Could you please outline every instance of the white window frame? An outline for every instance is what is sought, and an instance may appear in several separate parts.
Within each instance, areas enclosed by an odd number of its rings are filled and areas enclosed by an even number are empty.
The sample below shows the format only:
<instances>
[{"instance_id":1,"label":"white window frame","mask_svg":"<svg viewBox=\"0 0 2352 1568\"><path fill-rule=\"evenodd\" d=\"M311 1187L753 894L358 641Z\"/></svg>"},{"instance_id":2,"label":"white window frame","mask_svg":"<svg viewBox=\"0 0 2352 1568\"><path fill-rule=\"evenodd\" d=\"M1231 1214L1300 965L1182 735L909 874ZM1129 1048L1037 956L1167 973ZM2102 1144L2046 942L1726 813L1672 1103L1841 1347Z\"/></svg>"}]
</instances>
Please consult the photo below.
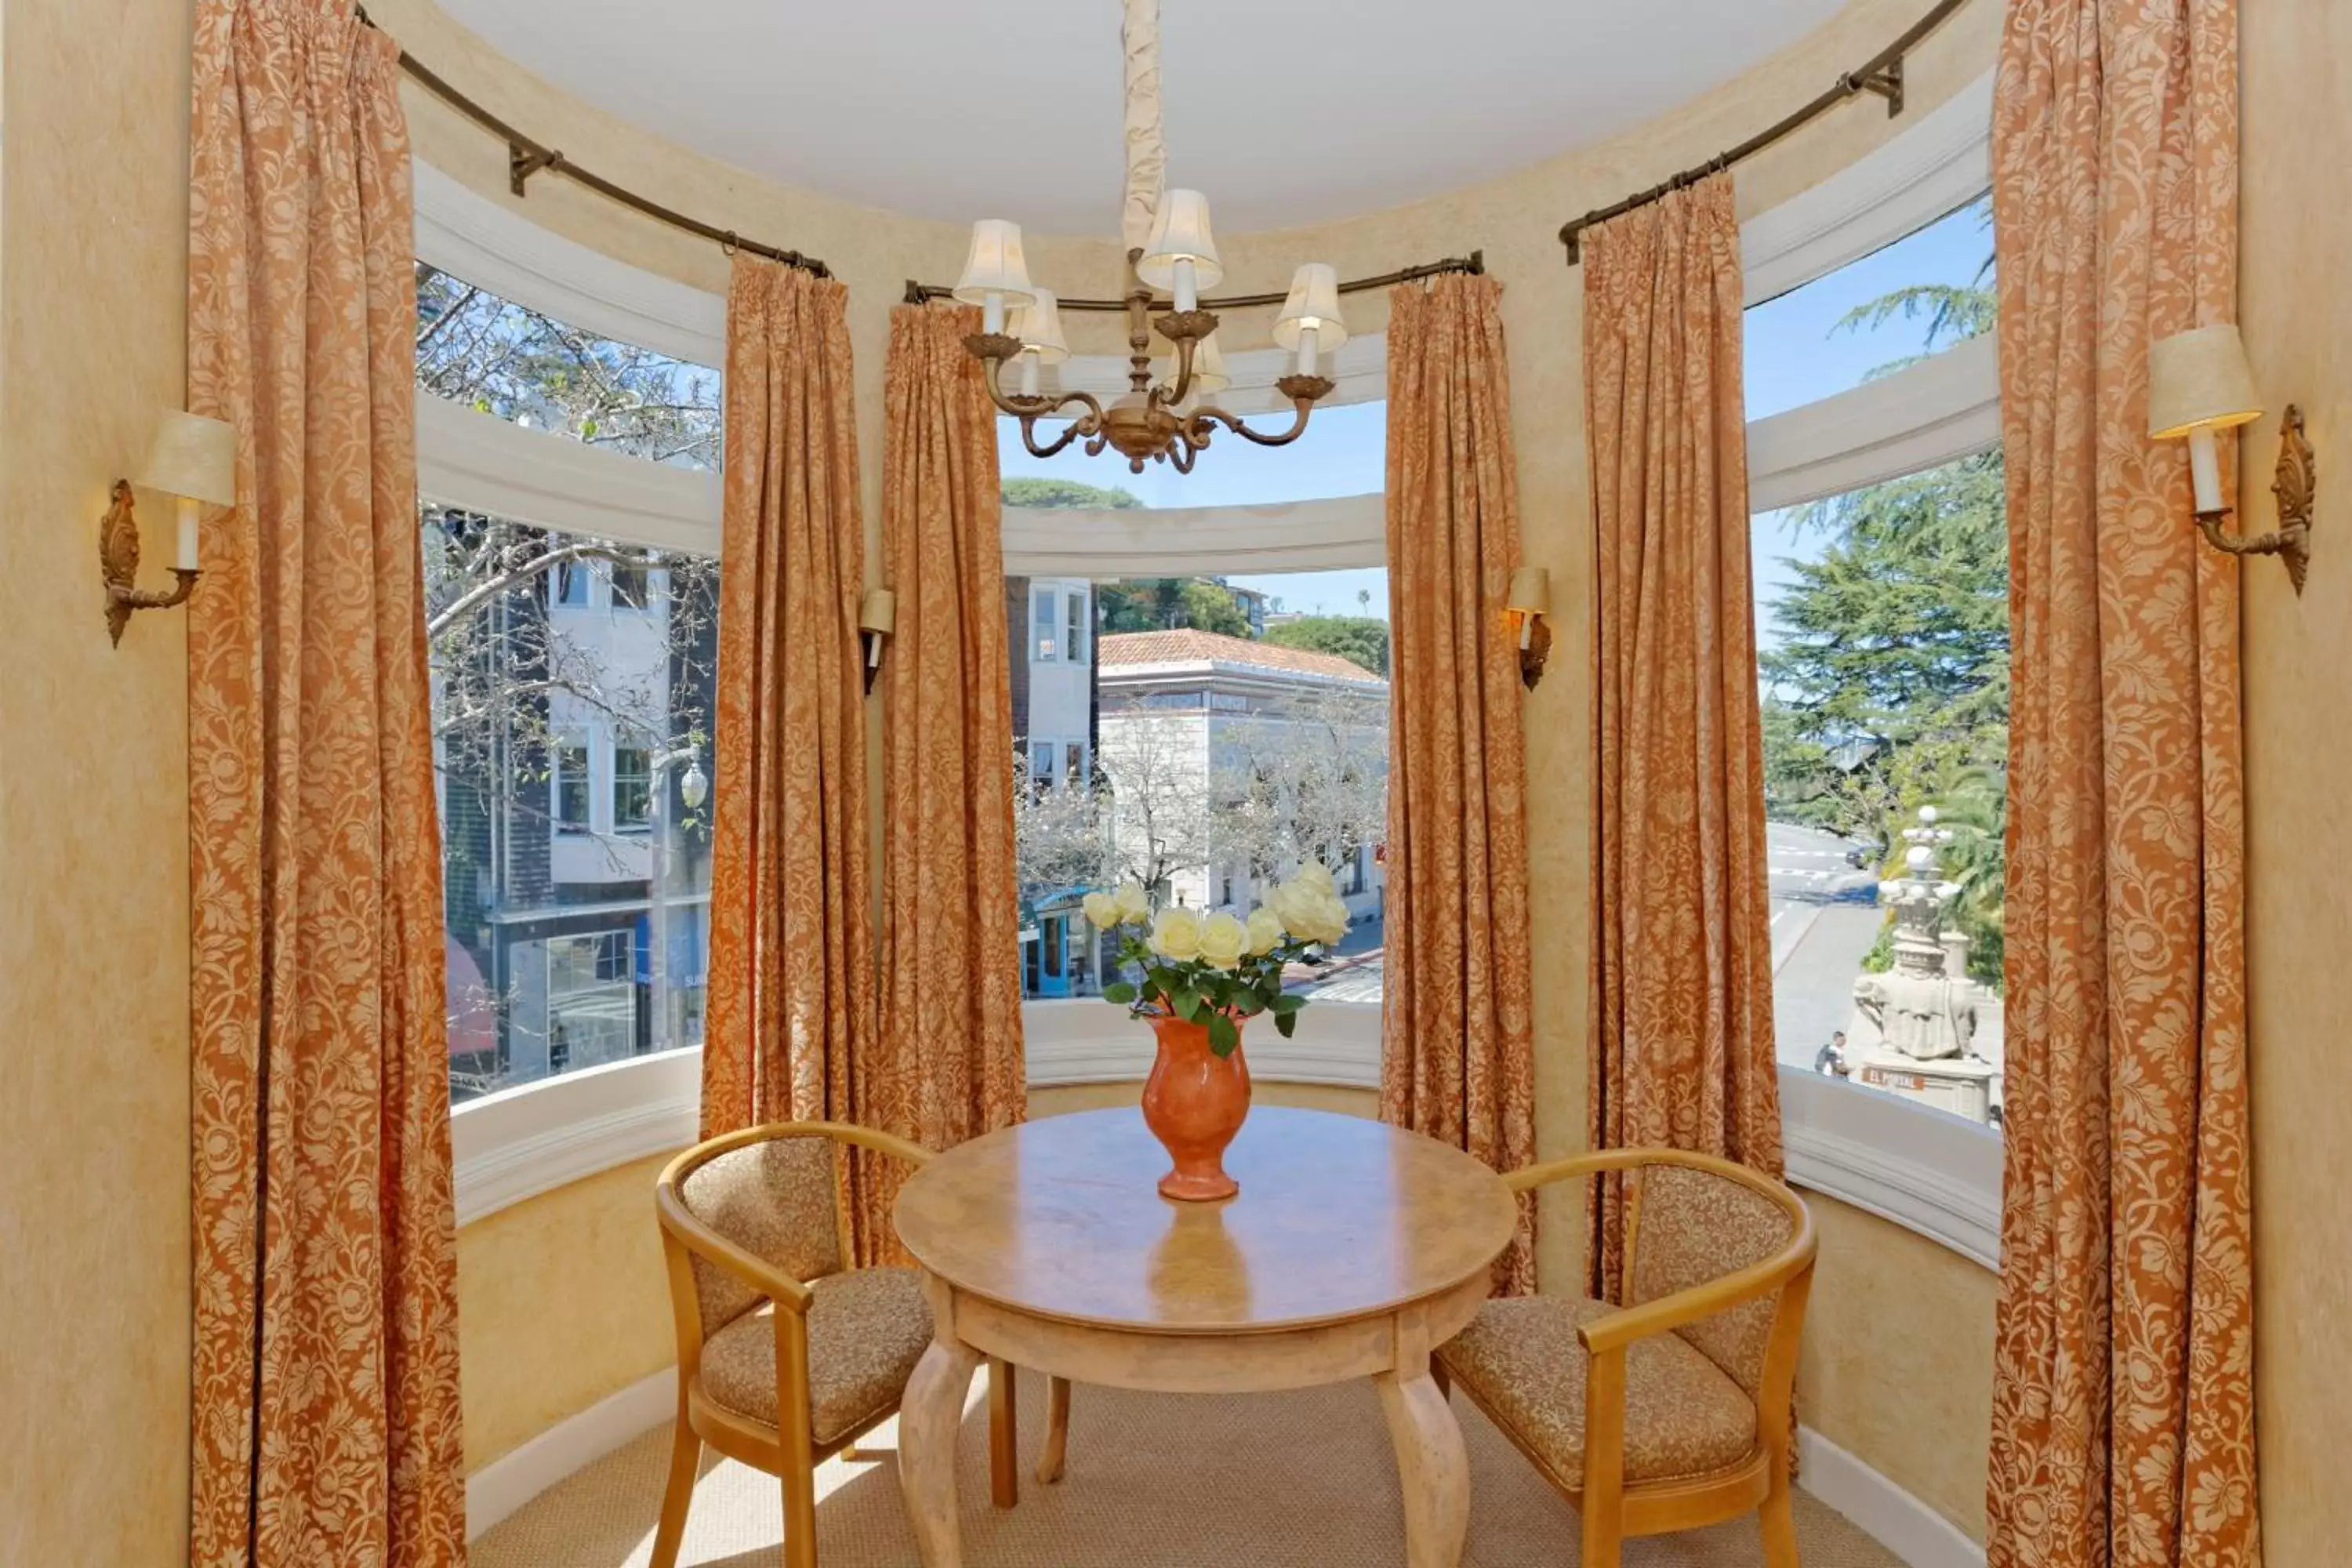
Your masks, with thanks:
<instances>
[{"instance_id":1,"label":"white window frame","mask_svg":"<svg viewBox=\"0 0 2352 1568\"><path fill-rule=\"evenodd\" d=\"M593 837L598 832L597 738L592 728L569 727L557 729L549 739L549 806L551 833L561 837ZM567 774L563 758L565 750L577 748L583 761L583 797L586 805L586 815L576 823L563 816L562 795Z\"/></svg>"},{"instance_id":2,"label":"white window frame","mask_svg":"<svg viewBox=\"0 0 2352 1568\"><path fill-rule=\"evenodd\" d=\"M419 487L425 498L559 531L717 555L720 540L720 475L646 463L419 395ZM1782 1091L1791 1179L1918 1231L1988 1265L1997 1262L2000 1140L1987 1129L1885 1096L1784 1068ZM725 300L559 237L422 163L415 168L417 256L464 279L586 330L707 367L725 364ZM619 1163L689 1142L696 1129L700 1051L691 1047L517 1087L458 1107L452 1115L460 1223ZM1003 533L1008 574L1100 578L1216 569L1245 574L1360 567L1385 559L1385 498L1375 494L1262 507L1146 510L1007 511ZM1999 441L1997 372L1990 347L1961 345L1853 394L1751 424L1749 487L1756 510L1793 505L1984 450ZM1990 72L1892 142L1741 228L1749 299L1769 298L1894 241L1966 203L1989 184ZM1100 1001L1034 1002L1024 1008L1033 1086L1134 1079L1148 1065L1130 1025ZM1373 1089L1379 1078L1379 1007L1327 1003L1304 1012L1297 1038L1254 1047L1255 1067L1266 1079ZM1228 355L1234 384L1219 400L1237 413L1277 411L1286 355L1273 348ZM1385 397L1385 336L1353 336L1334 358L1335 405ZM1113 393L1125 389L1123 357L1082 355L1048 373L1056 385Z\"/></svg>"}]
</instances>

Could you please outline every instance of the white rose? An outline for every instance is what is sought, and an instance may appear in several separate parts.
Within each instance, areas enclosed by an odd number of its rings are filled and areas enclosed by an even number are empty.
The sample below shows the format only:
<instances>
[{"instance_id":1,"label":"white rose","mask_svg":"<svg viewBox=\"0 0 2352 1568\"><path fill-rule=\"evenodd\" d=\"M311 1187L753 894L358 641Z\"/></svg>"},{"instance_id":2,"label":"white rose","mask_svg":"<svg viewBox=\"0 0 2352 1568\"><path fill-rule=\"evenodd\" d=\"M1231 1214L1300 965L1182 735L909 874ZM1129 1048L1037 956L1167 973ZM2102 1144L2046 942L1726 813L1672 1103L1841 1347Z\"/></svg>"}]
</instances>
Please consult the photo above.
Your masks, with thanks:
<instances>
[{"instance_id":1,"label":"white rose","mask_svg":"<svg viewBox=\"0 0 2352 1568\"><path fill-rule=\"evenodd\" d=\"M1199 955L1201 942L1201 924L1193 911L1181 908L1173 908L1161 911L1153 928L1150 941L1152 950L1163 957L1179 962L1190 960Z\"/></svg>"},{"instance_id":2,"label":"white rose","mask_svg":"<svg viewBox=\"0 0 2352 1568\"><path fill-rule=\"evenodd\" d=\"M1336 896L1336 885L1331 872L1319 862L1310 860L1302 865L1295 880L1316 893L1326 896Z\"/></svg>"},{"instance_id":3,"label":"white rose","mask_svg":"<svg viewBox=\"0 0 2352 1568\"><path fill-rule=\"evenodd\" d=\"M1261 906L1250 915L1246 927L1248 943L1246 951L1252 956L1264 955L1280 944L1285 934L1281 921L1271 909Z\"/></svg>"},{"instance_id":4,"label":"white rose","mask_svg":"<svg viewBox=\"0 0 2352 1568\"><path fill-rule=\"evenodd\" d=\"M1129 881L1119 886L1113 898L1120 924L1145 924L1150 921L1150 909L1148 896L1139 883Z\"/></svg>"},{"instance_id":5,"label":"white rose","mask_svg":"<svg viewBox=\"0 0 2352 1568\"><path fill-rule=\"evenodd\" d=\"M1084 897L1082 907L1085 917L1090 924L1097 929L1106 931L1119 923L1121 916L1116 900L1112 896L1100 892L1090 892Z\"/></svg>"},{"instance_id":6,"label":"white rose","mask_svg":"<svg viewBox=\"0 0 2352 1568\"><path fill-rule=\"evenodd\" d=\"M1350 915L1343 900L1334 895L1318 900L1317 914L1323 932L1318 939L1328 946L1338 943L1345 938L1349 929Z\"/></svg>"},{"instance_id":7,"label":"white rose","mask_svg":"<svg viewBox=\"0 0 2352 1568\"><path fill-rule=\"evenodd\" d=\"M1198 956L1213 967L1228 971L1237 966L1245 947L1248 933L1242 921L1230 913L1220 913L1212 917L1201 929L1198 939Z\"/></svg>"},{"instance_id":8,"label":"white rose","mask_svg":"<svg viewBox=\"0 0 2352 1568\"><path fill-rule=\"evenodd\" d=\"M1298 883L1295 881L1276 885L1268 895L1265 905L1287 933L1304 940L1313 940L1306 928L1312 922L1312 894Z\"/></svg>"}]
</instances>

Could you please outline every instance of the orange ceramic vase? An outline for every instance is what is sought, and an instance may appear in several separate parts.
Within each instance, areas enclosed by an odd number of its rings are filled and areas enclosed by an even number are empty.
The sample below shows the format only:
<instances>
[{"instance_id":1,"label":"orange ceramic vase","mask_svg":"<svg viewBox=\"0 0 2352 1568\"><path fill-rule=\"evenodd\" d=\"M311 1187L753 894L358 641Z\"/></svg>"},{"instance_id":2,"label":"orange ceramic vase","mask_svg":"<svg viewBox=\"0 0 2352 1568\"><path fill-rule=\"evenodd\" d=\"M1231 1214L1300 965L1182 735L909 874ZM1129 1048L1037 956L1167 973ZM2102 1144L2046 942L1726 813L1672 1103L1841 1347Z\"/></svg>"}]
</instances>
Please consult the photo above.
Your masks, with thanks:
<instances>
[{"instance_id":1,"label":"orange ceramic vase","mask_svg":"<svg viewBox=\"0 0 2352 1568\"><path fill-rule=\"evenodd\" d=\"M1209 1201L1234 1196L1239 1184L1223 1171L1221 1158L1245 1120L1251 1102L1251 1081L1241 1044L1223 1058L1211 1050L1207 1026L1158 1015L1150 1019L1158 1041L1158 1056L1143 1091L1141 1110L1148 1127L1169 1152L1174 1168L1159 1182L1159 1191L1170 1199Z\"/></svg>"}]
</instances>

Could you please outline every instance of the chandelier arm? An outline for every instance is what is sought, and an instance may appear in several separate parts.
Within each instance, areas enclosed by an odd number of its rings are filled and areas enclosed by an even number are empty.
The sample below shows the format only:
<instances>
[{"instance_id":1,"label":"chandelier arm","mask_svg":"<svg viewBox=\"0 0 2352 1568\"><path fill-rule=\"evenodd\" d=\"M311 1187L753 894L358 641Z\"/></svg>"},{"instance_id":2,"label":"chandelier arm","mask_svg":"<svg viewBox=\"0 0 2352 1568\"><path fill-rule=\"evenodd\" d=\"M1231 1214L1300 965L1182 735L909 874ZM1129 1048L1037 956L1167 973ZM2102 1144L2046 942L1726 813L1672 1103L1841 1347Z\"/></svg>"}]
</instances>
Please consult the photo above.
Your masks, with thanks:
<instances>
[{"instance_id":1,"label":"chandelier arm","mask_svg":"<svg viewBox=\"0 0 2352 1568\"><path fill-rule=\"evenodd\" d=\"M1197 420L1220 422L1243 438L1261 446L1276 447L1288 444L1298 438L1306 429L1313 405L1312 399L1294 399L1295 415L1294 423L1287 430L1278 434L1267 434L1251 429L1242 418L1217 408L1204 408L1195 416Z\"/></svg>"},{"instance_id":2,"label":"chandelier arm","mask_svg":"<svg viewBox=\"0 0 2352 1568\"><path fill-rule=\"evenodd\" d=\"M1071 421L1060 437L1041 447L1034 439L1034 427L1037 416L1026 415L1020 417L1021 431L1024 446L1031 455L1042 458L1052 457L1077 439L1091 433L1091 420L1082 418Z\"/></svg>"}]
</instances>

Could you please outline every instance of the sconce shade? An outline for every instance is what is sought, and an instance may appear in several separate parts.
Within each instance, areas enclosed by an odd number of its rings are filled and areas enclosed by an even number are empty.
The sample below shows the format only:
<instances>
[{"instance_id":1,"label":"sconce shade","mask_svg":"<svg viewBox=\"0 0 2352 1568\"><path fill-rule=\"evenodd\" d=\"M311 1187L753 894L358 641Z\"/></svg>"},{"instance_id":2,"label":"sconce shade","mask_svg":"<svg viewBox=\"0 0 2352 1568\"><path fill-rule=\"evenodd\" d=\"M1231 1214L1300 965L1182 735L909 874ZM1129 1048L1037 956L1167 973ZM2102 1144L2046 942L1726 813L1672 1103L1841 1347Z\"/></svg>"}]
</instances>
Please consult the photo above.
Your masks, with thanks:
<instances>
[{"instance_id":1,"label":"sconce shade","mask_svg":"<svg viewBox=\"0 0 2352 1568\"><path fill-rule=\"evenodd\" d=\"M224 421L173 409L160 416L147 460L136 478L139 484L155 491L221 506L233 505L236 500L236 442L234 426Z\"/></svg>"},{"instance_id":2,"label":"sconce shade","mask_svg":"<svg viewBox=\"0 0 2352 1568\"><path fill-rule=\"evenodd\" d=\"M895 626L895 595L889 589L877 588L866 592L862 601L859 623L860 630L887 635L893 632Z\"/></svg>"},{"instance_id":3,"label":"sconce shade","mask_svg":"<svg viewBox=\"0 0 2352 1568\"><path fill-rule=\"evenodd\" d=\"M1008 221L989 219L974 223L965 267L952 296L963 303L985 305L989 293L999 295L1003 305L1015 306L1030 303L1034 290L1026 268L1020 226Z\"/></svg>"},{"instance_id":4,"label":"sconce shade","mask_svg":"<svg viewBox=\"0 0 2352 1568\"><path fill-rule=\"evenodd\" d=\"M1040 363L1062 363L1071 356L1058 313L1058 301L1055 292L1032 285L1030 303L1019 309L1011 319L1009 332L1021 341L1025 350L1034 350Z\"/></svg>"},{"instance_id":5,"label":"sconce shade","mask_svg":"<svg viewBox=\"0 0 2352 1568\"><path fill-rule=\"evenodd\" d=\"M2151 345L2149 360L2149 434L2152 438L2178 438L2199 427L2222 428L2248 423L2261 416L2263 409L2237 325L2225 323L2195 329L2159 340Z\"/></svg>"},{"instance_id":6,"label":"sconce shade","mask_svg":"<svg viewBox=\"0 0 2352 1568\"><path fill-rule=\"evenodd\" d=\"M1328 263L1304 263L1297 269L1287 299L1273 330L1274 340L1286 350L1297 350L1303 329L1310 325L1318 329L1318 349L1322 353L1330 353L1347 341L1348 332L1340 313L1336 271Z\"/></svg>"},{"instance_id":7,"label":"sconce shade","mask_svg":"<svg viewBox=\"0 0 2352 1568\"><path fill-rule=\"evenodd\" d=\"M1506 608L1511 612L1528 615L1548 615L1549 610L1549 574L1547 568L1522 566L1515 571L1511 579Z\"/></svg>"},{"instance_id":8,"label":"sconce shade","mask_svg":"<svg viewBox=\"0 0 2352 1568\"><path fill-rule=\"evenodd\" d=\"M1140 280L1157 290L1172 291L1175 286L1174 270L1177 260L1188 258L1193 262L1195 288L1213 288L1223 276L1212 233L1208 203L1204 195L1197 190L1171 189L1164 193L1142 256L1135 266Z\"/></svg>"}]
</instances>

